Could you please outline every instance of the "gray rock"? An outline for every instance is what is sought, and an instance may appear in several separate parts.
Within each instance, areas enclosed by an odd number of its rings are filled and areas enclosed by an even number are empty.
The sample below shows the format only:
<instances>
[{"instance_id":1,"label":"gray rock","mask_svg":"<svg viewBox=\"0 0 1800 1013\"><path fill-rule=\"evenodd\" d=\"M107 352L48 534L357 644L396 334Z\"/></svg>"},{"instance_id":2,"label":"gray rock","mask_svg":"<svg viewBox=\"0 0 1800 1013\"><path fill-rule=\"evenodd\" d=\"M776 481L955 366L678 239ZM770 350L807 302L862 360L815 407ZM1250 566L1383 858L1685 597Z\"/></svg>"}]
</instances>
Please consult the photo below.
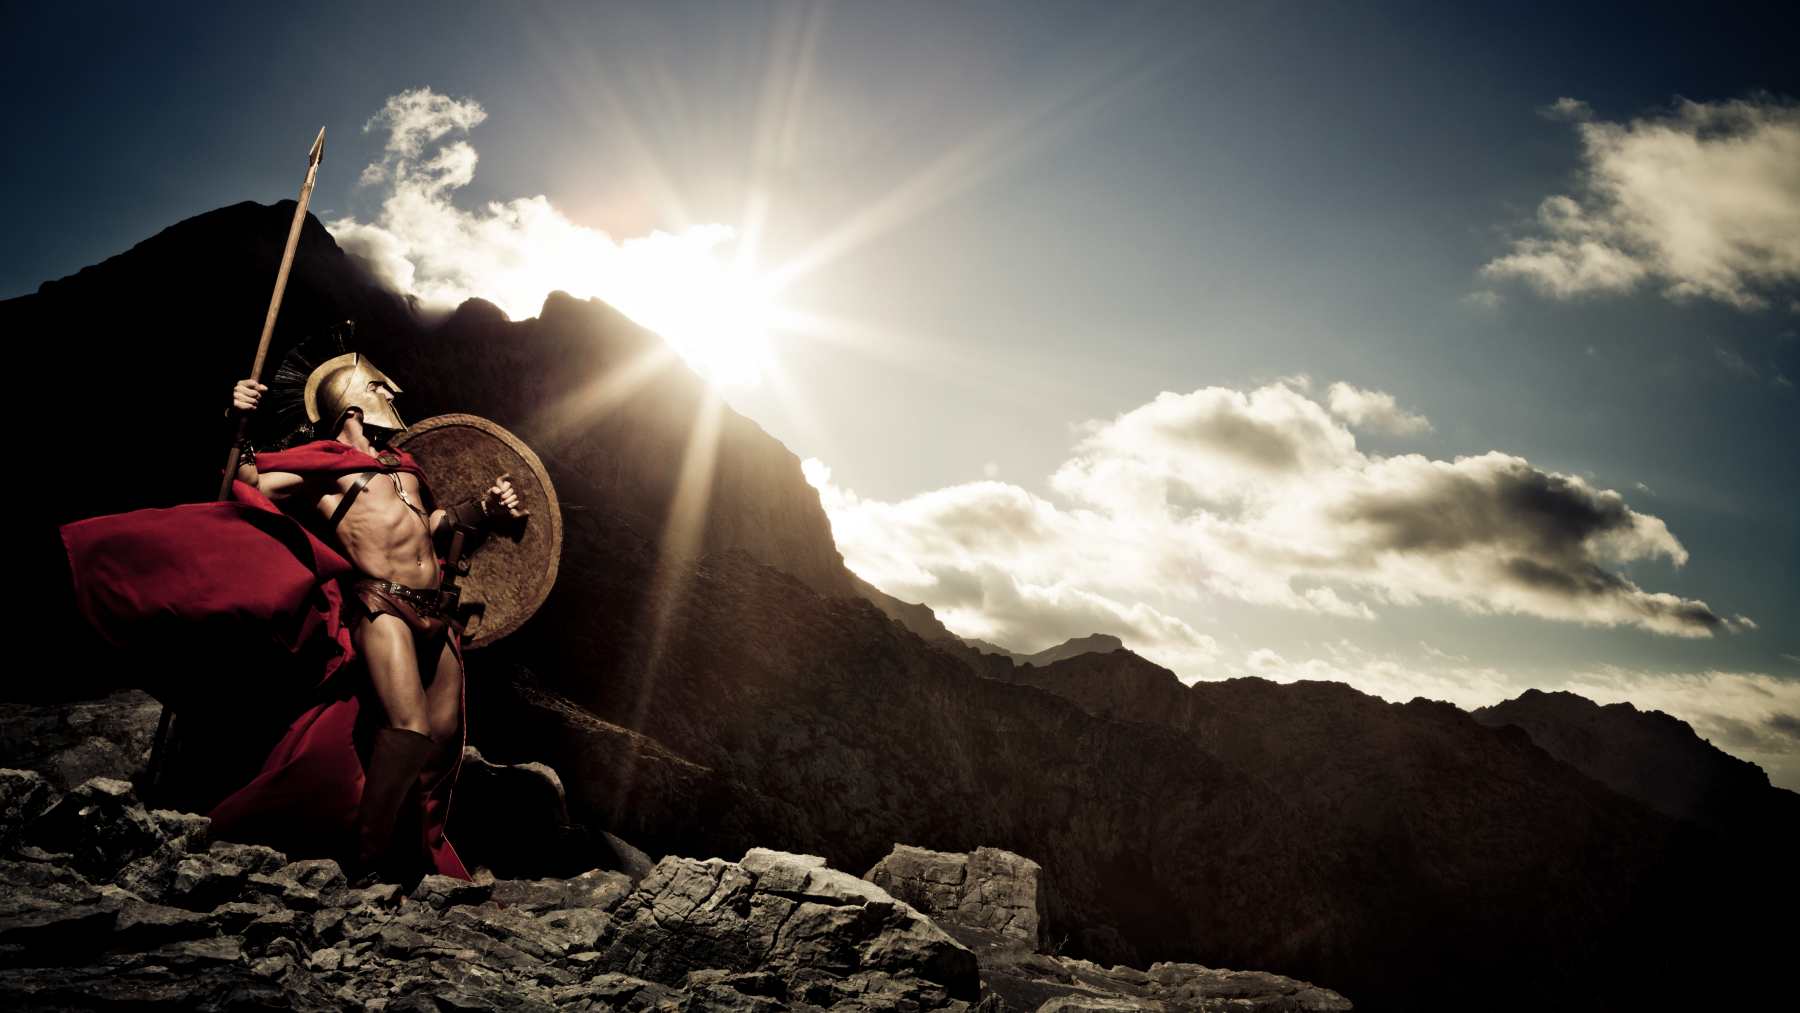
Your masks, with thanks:
<instances>
[{"instance_id":1,"label":"gray rock","mask_svg":"<svg viewBox=\"0 0 1800 1013\"><path fill-rule=\"evenodd\" d=\"M129 862L156 849L165 841L160 829L138 801L134 789L127 781L95 776L71 790L23 829L24 842L50 851L70 853L75 867L90 875L109 877Z\"/></svg>"},{"instance_id":2,"label":"gray rock","mask_svg":"<svg viewBox=\"0 0 1800 1013\"><path fill-rule=\"evenodd\" d=\"M918 913L870 883L825 866L820 858L753 849L740 864L669 857L664 859L617 908L598 945L608 969L673 985L697 970L770 971L788 980L791 993L799 983L824 981L831 996L842 997L871 990L898 998L940 992L971 1001L978 992L976 960L969 952ZM834 980L858 975L854 985Z\"/></svg>"},{"instance_id":3,"label":"gray rock","mask_svg":"<svg viewBox=\"0 0 1800 1013\"><path fill-rule=\"evenodd\" d=\"M575 908L611 909L633 889L633 881L623 873L601 870L593 870L570 879L512 880L496 880L492 886L491 899L502 906L517 906L533 911Z\"/></svg>"},{"instance_id":4,"label":"gray rock","mask_svg":"<svg viewBox=\"0 0 1800 1013\"><path fill-rule=\"evenodd\" d=\"M50 808L58 798L58 793L43 776L35 771L10 769L0 769L0 845L8 842L28 824Z\"/></svg>"},{"instance_id":5,"label":"gray rock","mask_svg":"<svg viewBox=\"0 0 1800 1013\"><path fill-rule=\"evenodd\" d=\"M217 927L212 914L159 904L139 901L126 904L119 910L113 937L109 944L112 949L145 949L176 941L213 935Z\"/></svg>"},{"instance_id":6,"label":"gray rock","mask_svg":"<svg viewBox=\"0 0 1800 1013\"><path fill-rule=\"evenodd\" d=\"M313 859L289 863L271 874L254 873L248 876L245 884L248 889L278 900L285 906L300 911L317 911L328 904L341 901L346 884L345 876L336 862L328 859Z\"/></svg>"},{"instance_id":7,"label":"gray rock","mask_svg":"<svg viewBox=\"0 0 1800 1013\"><path fill-rule=\"evenodd\" d=\"M133 780L144 771L162 708L149 694L129 690L93 700L48 704L0 703L0 766L24 767L42 772L54 786L66 790L96 776Z\"/></svg>"},{"instance_id":8,"label":"gray rock","mask_svg":"<svg viewBox=\"0 0 1800 1013\"><path fill-rule=\"evenodd\" d=\"M966 854L936 852L907 845L896 845L892 852L866 874L865 878L915 907L946 928L967 927L1014 939L1033 949L1040 945L1041 867L1035 862L1007 851L984 847Z\"/></svg>"},{"instance_id":9,"label":"gray rock","mask_svg":"<svg viewBox=\"0 0 1800 1013\"><path fill-rule=\"evenodd\" d=\"M489 886L442 875L424 876L409 896L412 899L439 909L462 905L480 904L487 900L491 890Z\"/></svg>"}]
</instances>

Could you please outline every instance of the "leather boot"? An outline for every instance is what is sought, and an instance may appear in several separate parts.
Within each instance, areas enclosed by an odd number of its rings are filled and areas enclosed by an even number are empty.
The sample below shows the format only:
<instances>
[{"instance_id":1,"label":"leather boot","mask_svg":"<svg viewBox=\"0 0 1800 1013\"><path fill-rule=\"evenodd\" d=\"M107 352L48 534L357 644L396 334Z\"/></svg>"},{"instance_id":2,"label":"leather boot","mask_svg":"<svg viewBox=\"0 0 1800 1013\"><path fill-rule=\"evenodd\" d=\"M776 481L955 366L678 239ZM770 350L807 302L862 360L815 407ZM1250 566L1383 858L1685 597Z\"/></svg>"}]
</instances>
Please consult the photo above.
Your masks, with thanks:
<instances>
[{"instance_id":1,"label":"leather boot","mask_svg":"<svg viewBox=\"0 0 1800 1013\"><path fill-rule=\"evenodd\" d=\"M356 823L356 868L359 874L372 873L391 850L397 818L410 793L414 790L421 772L439 746L429 736L408 730L388 727L376 733L365 775L365 784Z\"/></svg>"}]
</instances>

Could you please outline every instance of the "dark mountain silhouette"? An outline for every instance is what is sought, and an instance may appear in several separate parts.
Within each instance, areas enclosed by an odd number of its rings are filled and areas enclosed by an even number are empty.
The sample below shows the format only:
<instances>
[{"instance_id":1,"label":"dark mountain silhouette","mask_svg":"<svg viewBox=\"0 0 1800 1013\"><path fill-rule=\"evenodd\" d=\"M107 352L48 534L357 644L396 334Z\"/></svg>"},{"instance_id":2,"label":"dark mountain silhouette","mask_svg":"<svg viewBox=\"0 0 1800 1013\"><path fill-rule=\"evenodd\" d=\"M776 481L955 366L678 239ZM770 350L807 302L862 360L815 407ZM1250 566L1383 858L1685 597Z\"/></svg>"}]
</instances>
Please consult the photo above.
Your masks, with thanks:
<instances>
[{"instance_id":1,"label":"dark mountain silhouette","mask_svg":"<svg viewBox=\"0 0 1800 1013\"><path fill-rule=\"evenodd\" d=\"M1444 703L1391 705L1338 685L1236 681L1184 688L1166 671L1122 650L1025 667L934 636L916 611L877 608L843 567L822 509L789 450L722 404L651 335L602 304L552 294L538 317L513 323L479 300L435 321L378 287L309 220L274 352L344 317L359 321L359 345L405 385L410 418L461 410L492 417L530 441L549 467L565 506L563 577L541 613L515 636L471 658L470 725L473 743L498 762L545 760L561 769L577 816L653 852L729 856L751 844L818 853L839 868L867 868L899 841L946 852L1001 846L1043 865L1045 938L1066 940L1064 951L1113 963L1177 959L1279 972L1330 986L1368 1008L1628 1007L1685 990L1718 999L1766 979L1781 940L1754 932L1755 915L1791 911L1792 877L1718 831L1656 812L1559 760L1516 727L1490 728ZM56 438L83 462L32 519L31 536L49 545L50 523L109 510L207 497L222 458L226 389L247 365L292 205L241 204L186 221L108 262L0 305L0 322L37 375L80 378L95 408L57 421ZM682 468L691 447L717 447L712 469ZM1643 967L1702 971L1647 976Z\"/></svg>"},{"instance_id":2,"label":"dark mountain silhouette","mask_svg":"<svg viewBox=\"0 0 1800 1013\"><path fill-rule=\"evenodd\" d=\"M1766 834L1792 842L1800 828L1800 794L1774 787L1761 767L1729 755L1698 736L1688 724L1660 711L1641 711L1629 703L1601 705L1573 693L1533 690L1513 699L1471 712L1475 720L1490 726L1515 725L1525 730L1539 747L1622 794L1635 798L1666 814L1714 826Z\"/></svg>"},{"instance_id":3,"label":"dark mountain silhouette","mask_svg":"<svg viewBox=\"0 0 1800 1013\"><path fill-rule=\"evenodd\" d=\"M1115 636L1104 634L1092 634L1087 636L1072 638L1062 643L1019 659L1021 663L1041 666L1085 654L1096 653L1103 654L1124 649L1124 644Z\"/></svg>"}]
</instances>

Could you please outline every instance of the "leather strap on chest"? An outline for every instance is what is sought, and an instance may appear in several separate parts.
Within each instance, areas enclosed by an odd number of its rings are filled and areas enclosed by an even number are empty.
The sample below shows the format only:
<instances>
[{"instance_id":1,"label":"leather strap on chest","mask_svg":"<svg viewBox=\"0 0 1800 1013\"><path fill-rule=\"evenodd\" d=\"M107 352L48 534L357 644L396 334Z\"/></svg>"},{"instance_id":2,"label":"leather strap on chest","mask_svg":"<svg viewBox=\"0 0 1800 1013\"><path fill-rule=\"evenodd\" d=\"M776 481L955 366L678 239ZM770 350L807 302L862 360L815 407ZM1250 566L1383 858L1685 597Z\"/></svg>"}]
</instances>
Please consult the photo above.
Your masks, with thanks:
<instances>
[{"instance_id":1,"label":"leather strap on chest","mask_svg":"<svg viewBox=\"0 0 1800 1013\"><path fill-rule=\"evenodd\" d=\"M378 473L374 471L366 471L358 474L346 491L332 515L329 521L330 528L334 530L348 512L354 502L364 489Z\"/></svg>"}]
</instances>

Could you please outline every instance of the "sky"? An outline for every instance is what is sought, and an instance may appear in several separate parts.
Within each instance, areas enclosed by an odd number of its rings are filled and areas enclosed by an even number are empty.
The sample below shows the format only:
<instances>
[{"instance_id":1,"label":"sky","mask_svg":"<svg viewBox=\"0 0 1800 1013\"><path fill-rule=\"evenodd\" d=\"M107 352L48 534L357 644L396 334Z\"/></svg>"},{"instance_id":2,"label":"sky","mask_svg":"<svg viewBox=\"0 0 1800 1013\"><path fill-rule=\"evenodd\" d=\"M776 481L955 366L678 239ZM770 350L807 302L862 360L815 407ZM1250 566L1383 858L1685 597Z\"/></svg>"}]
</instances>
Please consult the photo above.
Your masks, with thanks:
<instances>
[{"instance_id":1,"label":"sky","mask_svg":"<svg viewBox=\"0 0 1800 1013\"><path fill-rule=\"evenodd\" d=\"M663 334L742 411L806 460L849 566L893 595L930 604L954 631L1025 651L1104 631L1185 678L1337 679L1396 701L1420 695L1480 707L1536 686L1664 710L1800 789L1800 452L1800 30L1784 5L1665 5L908 3L748 4L2 5L0 93L7 97L0 299L105 259L180 219L237 201L291 198L318 126L329 131L313 212L388 281L438 306L481 295L522 319L553 289L606 299Z\"/></svg>"}]
</instances>

